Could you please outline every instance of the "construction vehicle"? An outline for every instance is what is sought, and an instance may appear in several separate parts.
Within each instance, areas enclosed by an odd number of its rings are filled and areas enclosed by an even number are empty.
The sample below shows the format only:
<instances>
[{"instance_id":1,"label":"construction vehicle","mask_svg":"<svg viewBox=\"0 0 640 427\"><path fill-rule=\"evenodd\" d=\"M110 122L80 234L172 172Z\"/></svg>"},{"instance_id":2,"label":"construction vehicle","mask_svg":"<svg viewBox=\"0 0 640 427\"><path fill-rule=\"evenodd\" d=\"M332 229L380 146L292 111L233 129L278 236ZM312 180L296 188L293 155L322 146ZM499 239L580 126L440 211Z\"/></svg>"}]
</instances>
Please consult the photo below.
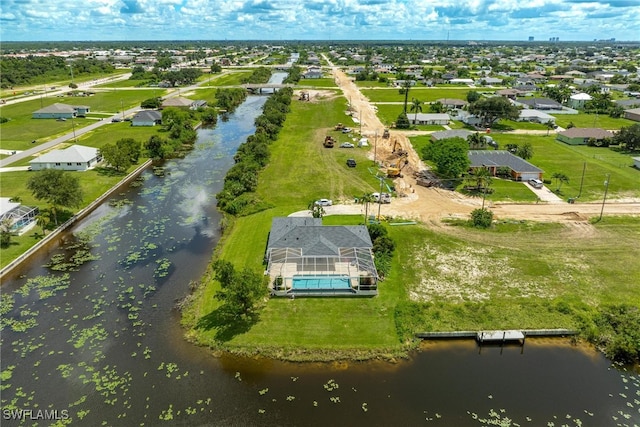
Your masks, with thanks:
<instances>
[{"instance_id":1,"label":"construction vehicle","mask_svg":"<svg viewBox=\"0 0 640 427\"><path fill-rule=\"evenodd\" d=\"M409 162L406 158L404 161L397 163L399 164L394 164L388 167L387 167L386 171L387 177L392 178L403 177L402 173L401 173L404 168Z\"/></svg>"},{"instance_id":2,"label":"construction vehicle","mask_svg":"<svg viewBox=\"0 0 640 427\"><path fill-rule=\"evenodd\" d=\"M406 157L408 154L408 152L402 148L402 146L399 141L395 138L394 137L393 143L392 154L398 157Z\"/></svg>"},{"instance_id":3,"label":"construction vehicle","mask_svg":"<svg viewBox=\"0 0 640 427\"><path fill-rule=\"evenodd\" d=\"M338 123L337 126L336 124L334 130L339 131L343 130L344 129L344 125L342 123Z\"/></svg>"},{"instance_id":4,"label":"construction vehicle","mask_svg":"<svg viewBox=\"0 0 640 427\"><path fill-rule=\"evenodd\" d=\"M335 138L329 135L328 134L325 138L324 142L323 144L325 148L333 148L336 142Z\"/></svg>"},{"instance_id":5,"label":"construction vehicle","mask_svg":"<svg viewBox=\"0 0 640 427\"><path fill-rule=\"evenodd\" d=\"M382 136L383 139L388 139L390 137L390 133L389 129L385 128Z\"/></svg>"}]
</instances>

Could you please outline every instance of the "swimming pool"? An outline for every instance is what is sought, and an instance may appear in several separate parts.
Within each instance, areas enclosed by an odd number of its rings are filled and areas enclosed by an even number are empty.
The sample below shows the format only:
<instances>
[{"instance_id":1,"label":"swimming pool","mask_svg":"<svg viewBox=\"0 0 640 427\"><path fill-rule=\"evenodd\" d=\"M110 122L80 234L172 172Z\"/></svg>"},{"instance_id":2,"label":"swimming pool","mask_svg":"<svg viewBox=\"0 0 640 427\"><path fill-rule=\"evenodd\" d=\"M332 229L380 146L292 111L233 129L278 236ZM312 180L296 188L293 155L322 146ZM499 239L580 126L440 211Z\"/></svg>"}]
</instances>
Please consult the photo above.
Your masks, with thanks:
<instances>
[{"instance_id":1,"label":"swimming pool","mask_svg":"<svg viewBox=\"0 0 640 427\"><path fill-rule=\"evenodd\" d=\"M322 290L351 289L349 278L344 276L294 276L293 279L292 286L294 290Z\"/></svg>"}]
</instances>

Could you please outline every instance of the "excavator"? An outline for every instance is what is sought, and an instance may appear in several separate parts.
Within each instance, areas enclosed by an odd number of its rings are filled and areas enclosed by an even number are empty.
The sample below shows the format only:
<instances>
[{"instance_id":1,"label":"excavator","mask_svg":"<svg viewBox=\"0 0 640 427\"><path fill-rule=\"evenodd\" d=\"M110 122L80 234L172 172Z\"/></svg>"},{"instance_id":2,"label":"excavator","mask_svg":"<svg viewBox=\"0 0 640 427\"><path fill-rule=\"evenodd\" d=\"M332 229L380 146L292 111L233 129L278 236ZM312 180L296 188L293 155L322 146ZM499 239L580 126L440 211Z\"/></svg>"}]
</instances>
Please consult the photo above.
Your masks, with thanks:
<instances>
[{"instance_id":1,"label":"excavator","mask_svg":"<svg viewBox=\"0 0 640 427\"><path fill-rule=\"evenodd\" d=\"M402 145L399 143L397 138L394 138L393 143L392 154L393 154L399 157L405 157L409 154L408 153L407 151L402 149Z\"/></svg>"},{"instance_id":2,"label":"excavator","mask_svg":"<svg viewBox=\"0 0 640 427\"><path fill-rule=\"evenodd\" d=\"M386 168L386 173L388 178L394 178L403 177L402 173L401 173L404 168L410 163L408 159L406 154L402 156L402 157L398 163L393 164Z\"/></svg>"}]
</instances>

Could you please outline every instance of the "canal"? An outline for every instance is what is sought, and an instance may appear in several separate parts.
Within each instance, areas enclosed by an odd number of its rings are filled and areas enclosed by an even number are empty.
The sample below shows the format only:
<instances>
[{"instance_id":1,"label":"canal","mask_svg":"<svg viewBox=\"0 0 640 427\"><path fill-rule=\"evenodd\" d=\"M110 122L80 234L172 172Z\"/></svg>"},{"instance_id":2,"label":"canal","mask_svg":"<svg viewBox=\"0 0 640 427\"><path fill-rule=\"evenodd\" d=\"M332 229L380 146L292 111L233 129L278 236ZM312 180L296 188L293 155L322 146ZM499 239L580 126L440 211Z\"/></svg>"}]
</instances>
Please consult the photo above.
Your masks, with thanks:
<instances>
[{"instance_id":1,"label":"canal","mask_svg":"<svg viewBox=\"0 0 640 427\"><path fill-rule=\"evenodd\" d=\"M267 98L252 95L225 121L220 121L215 129L200 129L194 150L183 159L167 161L163 178L145 171L142 183L130 185L63 236L62 243L39 252L11 279L3 284L1 309L2 425L49 425L71 421L73 425L100 426L210 425L215 426L427 425L468 426L488 425L577 426L637 425L640 421L640 379L636 373L614 368L599 353L559 340L528 339L525 347L477 347L473 341L456 341L426 344L406 361L321 364L293 364L264 359L218 356L184 341L175 304L189 292L191 282L199 279L206 269L219 236L219 217L214 200L239 144L254 131L253 124ZM10 419L19 416L22 409L22 422Z\"/></svg>"}]
</instances>

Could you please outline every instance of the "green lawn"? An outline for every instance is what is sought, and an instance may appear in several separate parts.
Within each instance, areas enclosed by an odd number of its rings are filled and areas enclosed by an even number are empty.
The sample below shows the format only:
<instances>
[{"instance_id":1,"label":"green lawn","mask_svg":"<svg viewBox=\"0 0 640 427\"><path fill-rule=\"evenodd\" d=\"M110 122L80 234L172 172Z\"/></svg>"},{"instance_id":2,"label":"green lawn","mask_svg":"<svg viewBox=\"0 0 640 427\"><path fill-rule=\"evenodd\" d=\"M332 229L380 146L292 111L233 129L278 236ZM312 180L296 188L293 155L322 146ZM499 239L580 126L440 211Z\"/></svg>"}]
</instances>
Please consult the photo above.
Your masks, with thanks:
<instances>
[{"instance_id":1,"label":"green lawn","mask_svg":"<svg viewBox=\"0 0 640 427\"><path fill-rule=\"evenodd\" d=\"M571 122L576 126L574 127L588 128L596 127L610 130L633 125L637 122L622 118L612 118L607 115L597 115L593 114L579 113L580 114L571 115L559 114L555 115L556 119L556 124L561 127L566 128Z\"/></svg>"},{"instance_id":2,"label":"green lawn","mask_svg":"<svg viewBox=\"0 0 640 427\"><path fill-rule=\"evenodd\" d=\"M202 85L202 87L213 86L219 87L222 86L237 86L242 84L242 79L248 77L253 73L249 70L233 70L221 74L217 74L207 75L205 81L207 82Z\"/></svg>"},{"instance_id":3,"label":"green lawn","mask_svg":"<svg viewBox=\"0 0 640 427\"><path fill-rule=\"evenodd\" d=\"M579 194L583 167L586 162L585 176L580 201L596 201L603 197L604 187L603 183L607 174L610 174L608 197L640 197L640 172L632 167L633 163L632 156L606 148L567 145L556 140L553 134L549 136L541 135L508 134L496 132L491 136L503 147L510 143L521 145L528 142L532 144L534 155L529 161L544 170L544 179L551 181L551 177L554 172L565 173L569 178L569 182L561 185L562 198L574 197ZM487 197L489 201L536 201L536 197L521 184L496 180L493 185L495 193ZM414 148L419 154L425 145L430 144L430 136L426 135L410 138ZM553 190L557 184L554 180L548 187Z\"/></svg>"},{"instance_id":4,"label":"green lawn","mask_svg":"<svg viewBox=\"0 0 640 427\"><path fill-rule=\"evenodd\" d=\"M257 323L218 341L215 329L192 327L218 307L213 296L218 288L215 281L205 278L196 293L194 302L183 314L189 337L203 344L243 353L303 360L334 360L338 358L394 357L406 351L405 341L418 331L578 327L580 315L603 303L640 304L637 284L640 280L640 267L635 258L640 222L636 219L607 218L587 234L571 225L504 222L489 230L479 230L462 226L445 226L434 229L422 224L387 228L396 246L391 272L380 285L380 294L374 298L322 298L268 299ZM336 122L343 120L344 100L340 98L318 103L294 102L279 139L273 143L270 164L260 176L257 194L266 204L274 207L249 216L233 219L216 251L216 256L259 272L264 271L263 258L272 218L305 209L309 202L320 197L349 200L355 195L375 190L376 182L367 168L363 150L323 149L321 141ZM533 201L533 197L523 184L496 180L492 198ZM540 159L549 162L567 150L551 138L539 137L533 142ZM324 217L324 224L361 224L362 216ZM360 160L356 169L347 169L343 161L348 155ZM527 137L517 135L497 135L495 139L512 138ZM579 150L571 150L565 157L580 156ZM417 147L427 142L422 138L412 140Z\"/></svg>"},{"instance_id":5,"label":"green lawn","mask_svg":"<svg viewBox=\"0 0 640 427\"><path fill-rule=\"evenodd\" d=\"M82 118L60 122L53 119L32 119L32 113L41 108L56 103L63 103L73 105L89 105L93 113L102 112L114 114L120 111L123 105L125 109L136 107L142 100L155 96L161 96L167 92L163 89L159 89L155 91L143 90L130 90L99 92L89 97L62 97L44 98L40 100L26 101L21 103L3 106L0 110L0 115L9 119L6 123L0 124L0 132L2 136L0 140L0 149L24 150L33 147L31 142L35 139L39 143L52 139L63 134L72 132L74 126L78 129L91 123L92 119Z\"/></svg>"},{"instance_id":6,"label":"green lawn","mask_svg":"<svg viewBox=\"0 0 640 427\"><path fill-rule=\"evenodd\" d=\"M467 93L471 91L486 92L488 93L496 91L493 89L485 89L477 88L473 89L468 87L450 87L444 88L436 87L432 88L422 87L412 87L409 92L409 103L413 97L423 102L434 102L439 99L444 98L452 98L466 100ZM362 89L361 92L372 102L404 102L404 94L401 94L399 88L385 88L383 89Z\"/></svg>"},{"instance_id":7,"label":"green lawn","mask_svg":"<svg viewBox=\"0 0 640 427\"><path fill-rule=\"evenodd\" d=\"M561 189L563 197L574 197L579 195L583 166L586 162L586 168L581 198L582 201L592 201L601 199L603 195L606 176L610 173L609 186L609 197L640 197L640 172L632 167L633 163L631 155L620 153L608 148L603 148L583 146L570 146L556 140L553 135L548 136L519 135L494 133L493 138L503 147L509 143L521 144L528 142L532 144L534 155L530 162L544 170L545 180L550 180L554 172L565 173L569 178L569 182L562 185ZM549 188L556 189L555 182Z\"/></svg>"},{"instance_id":8,"label":"green lawn","mask_svg":"<svg viewBox=\"0 0 640 427\"><path fill-rule=\"evenodd\" d=\"M115 173L110 169L98 168L84 172L71 172L79 178L83 194L83 203L75 212L85 207L107 191L124 177L125 173ZM0 196L5 197L20 197L21 203L27 206L36 206L42 209L49 207L44 203L34 198L26 187L26 183L30 176L36 172L19 171L21 172L3 172L0 176ZM12 236L12 244L7 248L0 249L0 269L36 244L42 237L42 230L37 227L21 236ZM72 213L68 211L66 215L62 212L60 217L68 217ZM126 173L133 171L138 165L134 165ZM143 163L147 159L141 159L139 164Z\"/></svg>"},{"instance_id":9,"label":"green lawn","mask_svg":"<svg viewBox=\"0 0 640 427\"><path fill-rule=\"evenodd\" d=\"M323 78L319 79L301 79L296 86L300 86L302 88L312 87L315 88L336 88L337 86L333 78Z\"/></svg>"}]
</instances>

